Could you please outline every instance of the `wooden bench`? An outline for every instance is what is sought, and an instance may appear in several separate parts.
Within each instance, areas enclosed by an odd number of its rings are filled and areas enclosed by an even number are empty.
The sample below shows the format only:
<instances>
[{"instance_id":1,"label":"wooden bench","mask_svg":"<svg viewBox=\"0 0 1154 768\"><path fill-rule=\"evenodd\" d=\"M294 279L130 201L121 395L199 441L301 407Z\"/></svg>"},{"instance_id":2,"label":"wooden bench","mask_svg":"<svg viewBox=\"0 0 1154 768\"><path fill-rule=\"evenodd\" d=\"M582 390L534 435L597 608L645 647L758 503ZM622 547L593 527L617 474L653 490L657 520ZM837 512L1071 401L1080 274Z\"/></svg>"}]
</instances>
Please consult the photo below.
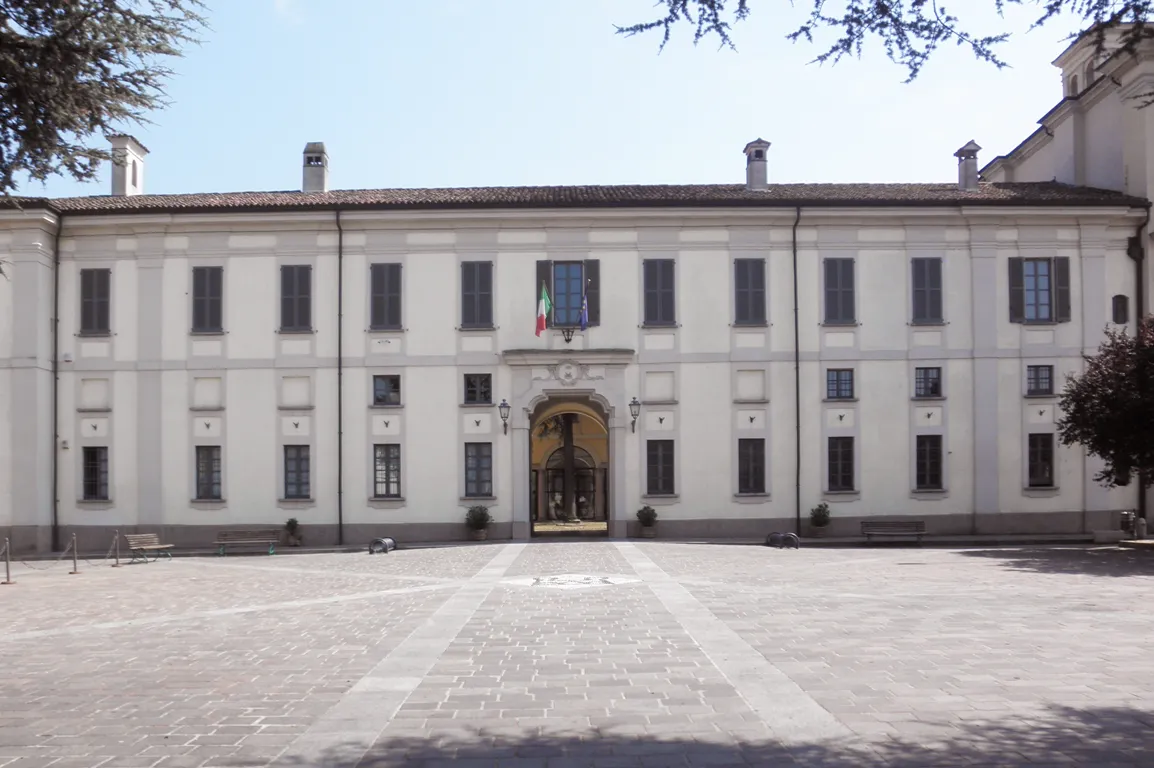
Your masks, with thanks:
<instances>
[{"instance_id":1,"label":"wooden bench","mask_svg":"<svg viewBox=\"0 0 1154 768\"><path fill-rule=\"evenodd\" d=\"M870 541L874 536L897 537L915 537L919 544L926 530L924 521L862 521L861 526L861 532Z\"/></svg>"},{"instance_id":2,"label":"wooden bench","mask_svg":"<svg viewBox=\"0 0 1154 768\"><path fill-rule=\"evenodd\" d=\"M215 542L218 547L218 555L224 555L228 546L267 546L269 555L275 554L276 544L280 541L280 528L260 528L258 529L241 529L227 530L219 532Z\"/></svg>"},{"instance_id":3,"label":"wooden bench","mask_svg":"<svg viewBox=\"0 0 1154 768\"><path fill-rule=\"evenodd\" d=\"M148 552L154 552L153 561L157 560L162 554L171 559L171 554L167 551L172 548L173 544L161 544L157 534L124 534L132 557L130 562L135 562L139 559L148 562Z\"/></svg>"}]
</instances>

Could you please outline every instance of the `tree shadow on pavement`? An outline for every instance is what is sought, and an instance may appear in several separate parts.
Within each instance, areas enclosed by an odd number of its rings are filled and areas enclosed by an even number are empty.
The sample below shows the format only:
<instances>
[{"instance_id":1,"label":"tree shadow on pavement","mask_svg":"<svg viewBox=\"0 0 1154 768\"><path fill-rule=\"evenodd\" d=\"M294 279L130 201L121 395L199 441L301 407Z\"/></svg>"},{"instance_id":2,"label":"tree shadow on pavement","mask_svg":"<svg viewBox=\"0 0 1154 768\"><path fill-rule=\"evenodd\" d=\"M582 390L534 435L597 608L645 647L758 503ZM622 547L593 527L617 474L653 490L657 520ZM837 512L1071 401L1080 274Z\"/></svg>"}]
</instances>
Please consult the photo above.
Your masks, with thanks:
<instances>
[{"instance_id":1,"label":"tree shadow on pavement","mask_svg":"<svg viewBox=\"0 0 1154 768\"><path fill-rule=\"evenodd\" d=\"M435 731L427 738L382 736L371 748L347 742L315 754L293 754L293 749L273 765L378 768L405 766L469 768L591 768L683 766L804 766L816 768L930 768L937 766L997 766L1007 768L1083 765L1148 768L1154 754L1154 701L1148 710L1117 708L1080 709L1060 706L1013 721L934 724L932 715L925 718L917 740L877 734L869 737L852 735L838 741L784 745L776 741L741 741L721 730L709 737L628 735L567 724L561 717L553 727L523 728L540 733L536 736L511 736L481 728Z\"/></svg>"},{"instance_id":2,"label":"tree shadow on pavement","mask_svg":"<svg viewBox=\"0 0 1154 768\"><path fill-rule=\"evenodd\" d=\"M1084 575L1109 577L1154 576L1154 552L1117 547L1104 546L1091 548L1045 547L1004 548L960 550L960 554L971 557L1003 561L1002 565L1009 569L1051 574Z\"/></svg>"}]
</instances>

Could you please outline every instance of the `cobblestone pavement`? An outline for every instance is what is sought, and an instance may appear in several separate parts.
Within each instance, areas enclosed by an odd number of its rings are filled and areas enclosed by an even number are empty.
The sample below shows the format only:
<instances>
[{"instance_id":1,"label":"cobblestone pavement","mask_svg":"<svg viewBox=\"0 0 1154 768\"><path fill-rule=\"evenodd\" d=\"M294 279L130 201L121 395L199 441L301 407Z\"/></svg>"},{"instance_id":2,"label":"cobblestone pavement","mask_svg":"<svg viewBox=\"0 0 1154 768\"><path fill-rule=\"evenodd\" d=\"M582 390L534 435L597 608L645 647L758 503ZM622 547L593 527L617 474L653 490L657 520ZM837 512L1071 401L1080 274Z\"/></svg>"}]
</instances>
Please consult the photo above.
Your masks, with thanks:
<instances>
[{"instance_id":1,"label":"cobblestone pavement","mask_svg":"<svg viewBox=\"0 0 1154 768\"><path fill-rule=\"evenodd\" d=\"M243 766L716 766L1154 766L1153 553L1103 548L951 550L901 547L792 550L653 542L581 541L401 550L388 555L340 554L177 559L115 569L82 562L79 576L67 564L36 571L16 565L17 584L0 588L0 768Z\"/></svg>"}]
</instances>

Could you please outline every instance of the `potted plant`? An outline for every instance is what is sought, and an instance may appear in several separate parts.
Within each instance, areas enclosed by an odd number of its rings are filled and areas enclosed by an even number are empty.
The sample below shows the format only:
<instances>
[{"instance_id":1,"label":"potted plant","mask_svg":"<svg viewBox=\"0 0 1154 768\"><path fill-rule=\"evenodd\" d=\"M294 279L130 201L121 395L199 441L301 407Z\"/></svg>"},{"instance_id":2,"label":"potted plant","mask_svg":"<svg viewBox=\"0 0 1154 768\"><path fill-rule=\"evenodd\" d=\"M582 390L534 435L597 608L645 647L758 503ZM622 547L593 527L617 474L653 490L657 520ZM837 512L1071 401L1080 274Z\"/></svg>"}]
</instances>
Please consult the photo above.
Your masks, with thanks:
<instances>
[{"instance_id":1,"label":"potted plant","mask_svg":"<svg viewBox=\"0 0 1154 768\"><path fill-rule=\"evenodd\" d=\"M826 528L830 523L831 518L829 506L826 502L822 502L812 508L810 512L810 522L812 535L816 537L823 536Z\"/></svg>"},{"instance_id":2,"label":"potted plant","mask_svg":"<svg viewBox=\"0 0 1154 768\"><path fill-rule=\"evenodd\" d=\"M469 508L466 514L466 524L470 530L472 540L479 541L487 540L487 529L492 520L492 518L487 507L482 505L476 505Z\"/></svg>"},{"instance_id":3,"label":"potted plant","mask_svg":"<svg viewBox=\"0 0 1154 768\"><path fill-rule=\"evenodd\" d=\"M287 520L285 527L287 534L289 546L300 546L303 538L300 532L301 528L298 520L294 517Z\"/></svg>"},{"instance_id":4,"label":"potted plant","mask_svg":"<svg viewBox=\"0 0 1154 768\"><path fill-rule=\"evenodd\" d=\"M640 532L641 538L655 538L656 534L655 526L658 516L656 511L650 506L646 505L637 511L636 516L641 526Z\"/></svg>"}]
</instances>

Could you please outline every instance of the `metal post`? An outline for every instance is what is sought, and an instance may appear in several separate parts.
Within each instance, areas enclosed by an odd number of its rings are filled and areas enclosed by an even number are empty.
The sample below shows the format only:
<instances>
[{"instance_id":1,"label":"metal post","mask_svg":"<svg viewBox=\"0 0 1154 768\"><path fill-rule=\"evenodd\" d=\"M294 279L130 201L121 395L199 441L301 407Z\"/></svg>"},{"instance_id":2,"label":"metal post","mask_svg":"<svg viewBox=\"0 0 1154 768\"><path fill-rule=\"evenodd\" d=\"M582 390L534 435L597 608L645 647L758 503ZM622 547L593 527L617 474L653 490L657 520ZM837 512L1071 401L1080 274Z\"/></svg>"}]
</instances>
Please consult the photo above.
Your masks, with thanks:
<instances>
[{"instance_id":1,"label":"metal post","mask_svg":"<svg viewBox=\"0 0 1154 768\"><path fill-rule=\"evenodd\" d=\"M76 534L73 534L70 546L72 550L73 560L73 571L69 573L72 575L79 574L78 565L78 558L76 542Z\"/></svg>"},{"instance_id":2,"label":"metal post","mask_svg":"<svg viewBox=\"0 0 1154 768\"><path fill-rule=\"evenodd\" d=\"M0 583L6 585L15 583L11 579L10 548L10 542L8 538L5 538L4 543L5 567L5 580Z\"/></svg>"},{"instance_id":3,"label":"metal post","mask_svg":"<svg viewBox=\"0 0 1154 768\"><path fill-rule=\"evenodd\" d=\"M119 534L118 530L114 530L114 540L115 562L111 567L120 567L119 558Z\"/></svg>"}]
</instances>

